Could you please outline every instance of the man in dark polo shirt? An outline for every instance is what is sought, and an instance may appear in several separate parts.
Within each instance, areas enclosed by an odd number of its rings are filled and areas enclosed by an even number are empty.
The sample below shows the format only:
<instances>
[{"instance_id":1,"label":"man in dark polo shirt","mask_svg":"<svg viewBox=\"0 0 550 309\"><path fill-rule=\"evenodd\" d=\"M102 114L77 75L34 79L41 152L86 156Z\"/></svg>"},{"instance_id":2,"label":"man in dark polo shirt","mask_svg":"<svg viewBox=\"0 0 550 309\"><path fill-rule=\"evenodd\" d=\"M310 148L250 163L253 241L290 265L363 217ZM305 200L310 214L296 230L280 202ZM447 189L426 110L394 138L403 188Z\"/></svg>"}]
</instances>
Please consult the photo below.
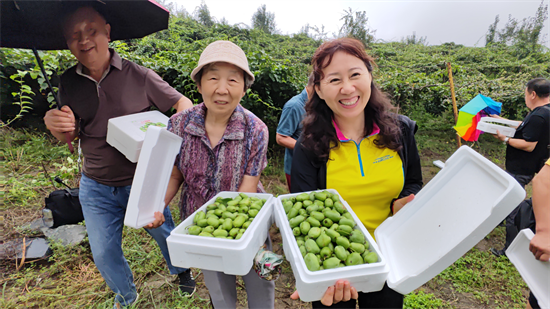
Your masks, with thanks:
<instances>
[{"instance_id":1,"label":"man in dark polo shirt","mask_svg":"<svg viewBox=\"0 0 550 309\"><path fill-rule=\"evenodd\" d=\"M47 127L56 138L65 143L65 133L69 133L71 140L79 136L84 157L83 171L80 183L80 199L95 263L109 287L116 293L115 308L123 307L135 302L138 296L133 280L133 276L121 249L123 222L136 165L127 160L122 154L106 142L107 126L109 118L147 111L154 106L164 112L173 107L179 112L192 106L192 102L170 86L151 70L121 58L114 50L107 48L110 37L110 24L92 7L82 7L69 14L64 24L64 33L68 47L79 63L65 72L60 78L59 95L62 110L53 109L47 112L44 119ZM195 291L195 283L189 270L172 266L167 248L166 239L175 225L167 206L164 212L165 222L160 227L145 229L157 242L166 261L171 274L178 274L180 281L180 290L189 297Z\"/></svg>"},{"instance_id":2,"label":"man in dark polo shirt","mask_svg":"<svg viewBox=\"0 0 550 309\"><path fill-rule=\"evenodd\" d=\"M550 81L543 78L535 78L527 83L525 91L525 101L526 105L531 111L522 122L518 122L518 126L514 135L511 139L497 131L496 138L506 144L506 171L511 175L524 187L532 180L535 174L539 172L550 155ZM518 211L519 206L510 213L506 219L506 241L503 249L499 250L491 248L491 252L497 256L504 255L506 250L518 233L518 230L514 223L514 219Z\"/></svg>"}]
</instances>

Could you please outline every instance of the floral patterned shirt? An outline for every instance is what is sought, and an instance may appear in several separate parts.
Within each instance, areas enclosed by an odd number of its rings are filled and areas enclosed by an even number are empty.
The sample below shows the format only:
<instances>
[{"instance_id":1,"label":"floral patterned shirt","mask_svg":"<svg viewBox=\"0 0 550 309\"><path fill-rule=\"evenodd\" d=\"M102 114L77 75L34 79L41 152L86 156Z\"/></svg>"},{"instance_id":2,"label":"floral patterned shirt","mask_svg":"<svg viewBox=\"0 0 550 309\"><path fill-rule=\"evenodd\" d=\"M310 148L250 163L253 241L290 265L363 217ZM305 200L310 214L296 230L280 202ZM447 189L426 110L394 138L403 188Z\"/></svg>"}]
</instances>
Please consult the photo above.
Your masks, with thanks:
<instances>
[{"instance_id":1,"label":"floral patterned shirt","mask_svg":"<svg viewBox=\"0 0 550 309\"><path fill-rule=\"evenodd\" d=\"M238 191L244 175L259 176L267 164L268 131L267 127L259 118L238 104L231 116L223 136L217 144L212 148L205 129L206 106L202 103L191 108L176 114L171 117L168 124L168 130L183 138L181 149L176 158L175 166L181 171L184 178L180 201L180 217L184 219L221 191ZM266 192L260 181L256 191L260 193Z\"/></svg>"}]
</instances>

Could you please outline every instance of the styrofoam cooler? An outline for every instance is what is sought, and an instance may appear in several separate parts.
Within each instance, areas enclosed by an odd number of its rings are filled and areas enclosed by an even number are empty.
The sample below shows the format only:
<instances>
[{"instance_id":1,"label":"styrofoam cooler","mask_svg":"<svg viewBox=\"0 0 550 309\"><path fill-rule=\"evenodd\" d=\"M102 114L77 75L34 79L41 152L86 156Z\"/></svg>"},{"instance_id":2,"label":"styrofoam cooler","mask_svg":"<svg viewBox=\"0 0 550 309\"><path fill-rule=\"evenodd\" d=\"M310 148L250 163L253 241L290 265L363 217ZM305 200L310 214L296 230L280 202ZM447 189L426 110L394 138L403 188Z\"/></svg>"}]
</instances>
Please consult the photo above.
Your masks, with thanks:
<instances>
[{"instance_id":1,"label":"styrofoam cooler","mask_svg":"<svg viewBox=\"0 0 550 309\"><path fill-rule=\"evenodd\" d=\"M517 127L518 123L510 120L491 117L482 117L478 123L476 128L484 132L492 134L496 134L497 129L501 134L509 137L513 137L515 133L515 127Z\"/></svg>"},{"instance_id":2,"label":"styrofoam cooler","mask_svg":"<svg viewBox=\"0 0 550 309\"><path fill-rule=\"evenodd\" d=\"M194 217L198 211L205 211L207 206L214 203L217 197L228 198L235 198L240 192L232 192L224 191L219 193L202 206L175 228L167 239L168 248L172 265L185 268L193 267L203 269L222 272L232 275L246 275L250 270L253 264L253 259L260 247L264 244L268 234L268 230L272 223L272 216L274 199L272 194L256 193L243 193L249 196L267 200L264 205L240 239L236 240L191 235L187 234L187 227L193 224Z\"/></svg>"},{"instance_id":3,"label":"styrofoam cooler","mask_svg":"<svg viewBox=\"0 0 550 309\"><path fill-rule=\"evenodd\" d=\"M356 271L343 274L349 267L313 272L308 272L292 234L281 203L275 204L275 217L278 225L282 232L284 242L290 243L282 246L295 274L297 291L303 301L320 300L327 287L334 284L339 279L347 279L359 291L376 291L386 280L389 287L402 294L407 294L431 279L453 263L481 240L499 224L525 197L525 192L516 180L500 168L467 146L463 146L448 159L440 172L418 193L413 201L409 203L396 214L383 222L375 231L376 242L372 242L368 233L364 233L380 258L380 262L368 265L351 266ZM359 225L363 226L348 206L344 204ZM373 280L365 282L363 286L357 285L359 280ZM380 286L380 277L384 278Z\"/></svg>"},{"instance_id":4,"label":"styrofoam cooler","mask_svg":"<svg viewBox=\"0 0 550 309\"><path fill-rule=\"evenodd\" d=\"M409 293L434 277L453 263L473 247L495 228L525 197L525 191L514 178L490 161L467 146L463 146L447 160L443 169L418 193L413 201L408 204L394 216L387 219L375 230L375 236L382 252L390 266L387 282L389 287L403 294Z\"/></svg>"},{"instance_id":5,"label":"styrofoam cooler","mask_svg":"<svg viewBox=\"0 0 550 309\"><path fill-rule=\"evenodd\" d=\"M125 155L128 160L134 163L138 162L138 161L149 123L162 123L166 128L169 118L160 112L158 111L148 111L109 119L108 124L106 142Z\"/></svg>"},{"instance_id":6,"label":"styrofoam cooler","mask_svg":"<svg viewBox=\"0 0 550 309\"><path fill-rule=\"evenodd\" d=\"M544 309L550 309L550 261L541 261L537 260L529 249L529 245L531 240L534 236L533 232L529 229L525 229L520 231L509 247L506 251L506 255L516 268L530 289L537 299L539 306Z\"/></svg>"},{"instance_id":7,"label":"styrofoam cooler","mask_svg":"<svg viewBox=\"0 0 550 309\"><path fill-rule=\"evenodd\" d=\"M164 200L170 177L174 165L175 159L181 148L182 138L166 130L159 127L150 126L146 132L140 157L133 180L124 221L125 225L135 228L140 228L154 222L154 211L163 212L165 205Z\"/></svg>"},{"instance_id":8,"label":"styrofoam cooler","mask_svg":"<svg viewBox=\"0 0 550 309\"><path fill-rule=\"evenodd\" d=\"M290 264L294 274L296 282L296 288L302 301L308 302L313 301L320 300L328 287L334 285L338 279L347 279L358 291L367 292L379 291L383 288L389 269L386 262L373 238L347 203L339 194L335 189L327 189L328 192L338 194L342 203L352 216L358 227L365 236L370 245L369 250L378 253L380 260L376 263L359 265L316 271L313 272L308 270L297 244L283 207L281 200L286 198L294 197L302 193L281 195L276 200L274 211L275 221L280 231L283 241L283 248L286 257Z\"/></svg>"}]
</instances>

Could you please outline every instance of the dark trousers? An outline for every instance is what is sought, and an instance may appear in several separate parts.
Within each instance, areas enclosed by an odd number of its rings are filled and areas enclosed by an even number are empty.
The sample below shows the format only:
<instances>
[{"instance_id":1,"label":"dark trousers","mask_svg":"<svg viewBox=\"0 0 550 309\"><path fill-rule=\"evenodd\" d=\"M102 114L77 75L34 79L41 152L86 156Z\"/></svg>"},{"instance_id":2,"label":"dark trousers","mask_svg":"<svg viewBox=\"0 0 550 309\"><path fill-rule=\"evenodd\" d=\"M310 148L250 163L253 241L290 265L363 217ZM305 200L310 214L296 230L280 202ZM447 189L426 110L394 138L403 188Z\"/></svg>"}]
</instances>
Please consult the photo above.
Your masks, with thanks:
<instances>
[{"instance_id":1,"label":"dark trousers","mask_svg":"<svg viewBox=\"0 0 550 309\"><path fill-rule=\"evenodd\" d=\"M359 308L396 308L400 309L403 308L403 302L404 296L401 294L391 289L385 284L382 290L377 292L372 292L368 293L358 292L359 297L358 300L353 299L349 301L345 302L340 302L327 307L323 305L320 301L312 302L312 308L348 308L355 309L357 301L359 303Z\"/></svg>"},{"instance_id":2,"label":"dark trousers","mask_svg":"<svg viewBox=\"0 0 550 309\"><path fill-rule=\"evenodd\" d=\"M519 204L506 218L506 239L505 244L503 250L506 250L515 238L519 232L515 224L515 218L517 214L519 209ZM513 177L514 177L523 188L533 179L534 175L522 175L514 174L507 172Z\"/></svg>"}]
</instances>

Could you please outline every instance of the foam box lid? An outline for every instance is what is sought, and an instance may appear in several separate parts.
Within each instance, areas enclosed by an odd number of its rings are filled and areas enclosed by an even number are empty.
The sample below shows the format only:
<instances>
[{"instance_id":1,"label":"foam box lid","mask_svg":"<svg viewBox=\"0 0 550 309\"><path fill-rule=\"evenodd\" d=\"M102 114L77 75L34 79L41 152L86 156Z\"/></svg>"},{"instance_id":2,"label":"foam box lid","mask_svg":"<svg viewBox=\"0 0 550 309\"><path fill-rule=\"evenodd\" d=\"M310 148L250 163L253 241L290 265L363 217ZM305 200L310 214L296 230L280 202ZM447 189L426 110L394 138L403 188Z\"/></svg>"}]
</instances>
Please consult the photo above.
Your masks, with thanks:
<instances>
[{"instance_id":1,"label":"foam box lid","mask_svg":"<svg viewBox=\"0 0 550 309\"><path fill-rule=\"evenodd\" d=\"M385 220L375 231L376 240L390 268L387 281L389 287L403 294L413 291L448 267L474 246L497 226L525 197L525 192L516 180L500 168L467 146L462 146L449 158L441 171L418 193L413 201L408 204L395 215Z\"/></svg>"},{"instance_id":2,"label":"foam box lid","mask_svg":"<svg viewBox=\"0 0 550 309\"><path fill-rule=\"evenodd\" d=\"M149 111L147 112L137 113L109 119L106 139L108 143L122 153L132 162L137 163L139 156L148 126L152 123L160 123L165 127L167 126L169 118L160 112L158 111Z\"/></svg>"},{"instance_id":3,"label":"foam box lid","mask_svg":"<svg viewBox=\"0 0 550 309\"><path fill-rule=\"evenodd\" d=\"M534 235L530 229L521 230L506 251L507 256L519 272L526 283L537 299L538 303L541 308L550 308L550 261L538 261L529 249L530 242Z\"/></svg>"},{"instance_id":4,"label":"foam box lid","mask_svg":"<svg viewBox=\"0 0 550 309\"><path fill-rule=\"evenodd\" d=\"M176 156L180 150L182 138L162 128L154 126L150 126L147 130L141 152L134 176L124 221L125 225L135 228L140 228L154 221L154 212L158 211L162 212L165 206L164 200L169 180Z\"/></svg>"}]
</instances>

